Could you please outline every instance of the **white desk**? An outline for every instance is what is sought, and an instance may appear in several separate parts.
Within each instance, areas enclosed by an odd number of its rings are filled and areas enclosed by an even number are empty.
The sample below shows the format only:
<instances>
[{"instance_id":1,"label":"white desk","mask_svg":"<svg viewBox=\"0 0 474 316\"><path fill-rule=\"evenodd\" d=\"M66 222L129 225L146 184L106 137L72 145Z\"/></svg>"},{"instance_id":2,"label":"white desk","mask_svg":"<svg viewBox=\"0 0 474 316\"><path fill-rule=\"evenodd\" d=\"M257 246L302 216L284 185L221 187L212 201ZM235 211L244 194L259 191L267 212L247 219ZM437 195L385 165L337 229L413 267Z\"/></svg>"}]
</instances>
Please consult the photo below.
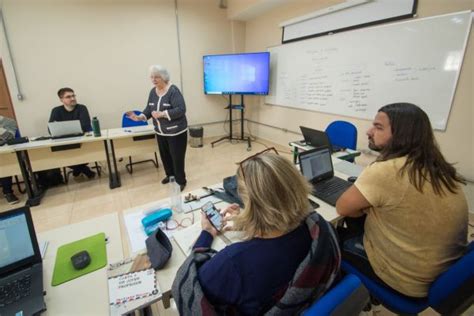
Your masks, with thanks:
<instances>
[{"instance_id":1,"label":"white desk","mask_svg":"<svg viewBox=\"0 0 474 316\"><path fill-rule=\"evenodd\" d=\"M12 176L21 174L20 165L19 167L17 156L15 150L11 146L5 145L0 147L0 178Z\"/></svg>"},{"instance_id":2,"label":"white desk","mask_svg":"<svg viewBox=\"0 0 474 316\"><path fill-rule=\"evenodd\" d=\"M16 153L19 157L18 162L22 175L25 181L25 186L28 196L27 205L34 206L39 204L44 192L40 192L36 183L34 172L38 171L96 161L106 160L108 165L109 170L111 170L107 140L107 130L102 130L100 137L95 137L90 134L86 136L76 137L54 140L50 139L46 140L36 141L10 146ZM111 178L111 172L109 172L109 178Z\"/></svg>"},{"instance_id":3,"label":"white desk","mask_svg":"<svg viewBox=\"0 0 474 316\"><path fill-rule=\"evenodd\" d=\"M39 241L49 241L49 245L43 263L43 276L44 288L47 293L45 297L45 301L47 309L46 315L109 315L109 304L107 276L106 272L107 266L78 278L54 287L51 286L51 282L53 273L57 249L61 245L99 233L104 232L109 239L107 246L107 260L109 264L123 259L123 254L119 219L117 213L113 213L104 216L79 223L66 226L46 232L38 234Z\"/></svg>"},{"instance_id":4,"label":"white desk","mask_svg":"<svg viewBox=\"0 0 474 316\"><path fill-rule=\"evenodd\" d=\"M27 150L31 166L34 172L54 168L63 167L85 163L107 160L106 153L104 149L104 143L107 139L108 130L102 130L100 137L86 136L69 138L53 140L51 139L39 141L33 141L26 143L13 146L16 151L21 150Z\"/></svg>"}]
</instances>

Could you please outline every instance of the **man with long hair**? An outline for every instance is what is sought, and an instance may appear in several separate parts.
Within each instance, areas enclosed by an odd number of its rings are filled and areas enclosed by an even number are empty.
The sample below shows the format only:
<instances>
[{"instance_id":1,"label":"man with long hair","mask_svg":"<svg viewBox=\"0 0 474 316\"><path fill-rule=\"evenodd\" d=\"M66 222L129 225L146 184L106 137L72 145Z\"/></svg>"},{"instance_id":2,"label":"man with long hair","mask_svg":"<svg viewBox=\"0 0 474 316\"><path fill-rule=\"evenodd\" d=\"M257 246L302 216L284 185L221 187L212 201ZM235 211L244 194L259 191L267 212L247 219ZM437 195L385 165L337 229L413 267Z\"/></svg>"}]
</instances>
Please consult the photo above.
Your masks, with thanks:
<instances>
[{"instance_id":1,"label":"man with long hair","mask_svg":"<svg viewBox=\"0 0 474 316\"><path fill-rule=\"evenodd\" d=\"M381 153L377 159L363 171L353 186L346 191L337 202L336 207L339 214L344 216L365 219L365 223L357 236L343 236L343 257L357 268L377 281L406 296L413 298L426 297L431 283L457 259L463 255L467 242L468 207L461 185L465 183L452 165L445 160L437 145L429 119L425 112L415 105L407 103L394 103L380 108L373 122L373 126L368 130L369 148Z\"/></svg>"}]
</instances>

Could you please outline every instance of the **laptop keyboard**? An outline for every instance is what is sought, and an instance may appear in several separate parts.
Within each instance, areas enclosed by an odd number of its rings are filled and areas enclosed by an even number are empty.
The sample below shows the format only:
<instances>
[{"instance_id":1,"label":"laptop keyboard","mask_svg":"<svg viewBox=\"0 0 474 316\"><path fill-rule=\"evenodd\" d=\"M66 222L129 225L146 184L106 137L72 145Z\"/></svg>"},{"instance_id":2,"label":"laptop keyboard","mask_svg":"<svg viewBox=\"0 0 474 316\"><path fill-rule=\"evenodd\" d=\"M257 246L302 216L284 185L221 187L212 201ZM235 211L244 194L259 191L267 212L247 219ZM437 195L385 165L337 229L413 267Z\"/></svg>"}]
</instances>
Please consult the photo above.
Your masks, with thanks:
<instances>
[{"instance_id":1,"label":"laptop keyboard","mask_svg":"<svg viewBox=\"0 0 474 316\"><path fill-rule=\"evenodd\" d=\"M333 194L349 187L352 185L351 183L342 179L335 177L334 177L330 179L329 180L317 183L314 188L315 188L315 193L317 193L317 196L327 197L333 195Z\"/></svg>"},{"instance_id":2,"label":"laptop keyboard","mask_svg":"<svg viewBox=\"0 0 474 316\"><path fill-rule=\"evenodd\" d=\"M21 278L10 282L0 286L0 307L4 307L17 301L24 297L30 295L31 291L31 275L26 275Z\"/></svg>"}]
</instances>

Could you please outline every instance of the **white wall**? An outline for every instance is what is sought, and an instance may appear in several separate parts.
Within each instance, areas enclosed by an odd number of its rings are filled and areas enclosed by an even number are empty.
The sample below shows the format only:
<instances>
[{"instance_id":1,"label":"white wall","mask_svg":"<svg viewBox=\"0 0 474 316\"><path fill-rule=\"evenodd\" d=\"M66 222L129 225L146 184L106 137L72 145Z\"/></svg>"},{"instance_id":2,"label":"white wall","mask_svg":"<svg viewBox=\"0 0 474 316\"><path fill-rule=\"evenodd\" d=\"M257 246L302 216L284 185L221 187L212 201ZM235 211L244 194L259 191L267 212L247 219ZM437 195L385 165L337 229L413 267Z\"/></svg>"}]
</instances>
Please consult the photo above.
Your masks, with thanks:
<instances>
[{"instance_id":1,"label":"white wall","mask_svg":"<svg viewBox=\"0 0 474 316\"><path fill-rule=\"evenodd\" d=\"M122 112L131 109L143 109L151 86L147 68L153 64L163 64L170 72L172 82L181 87L178 45L174 0L123 0L119 1L101 0L97 1L75 0L58 1L50 0L4 0L2 7L18 78L25 100L16 100L17 91L4 39L0 38L0 55L3 60L18 122L23 135L37 135L46 133L46 124L52 107L60 104L55 92L61 87L68 86L73 88L78 96L78 101L88 106L91 116L99 116L102 128L120 127ZM220 97L203 95L202 89L202 54L225 53L243 49L245 31L243 23L227 21L226 11L219 8L215 0L178 0L182 56L183 90L188 109L188 121L192 124L223 120L226 113L223 108L227 101ZM205 136L225 134L221 124L205 127Z\"/></svg>"},{"instance_id":2,"label":"white wall","mask_svg":"<svg viewBox=\"0 0 474 316\"><path fill-rule=\"evenodd\" d=\"M466 53L446 131L442 132L434 132L443 153L450 162L454 162L459 171L466 177L472 180L474 179L474 130L473 126L474 116L473 106L474 36L472 30L471 32ZM253 105L249 107L248 117L252 120L274 126L278 126L293 131L299 131L299 124L323 130L330 122L340 119L351 121L357 126L359 134L358 141L358 148L367 149L367 138L364 132L371 126L371 121L316 112L266 105L262 97L247 98ZM277 26L281 22L341 2L340 0L310 1L295 2L273 10L246 23L246 51L265 51L269 46L281 45L281 29ZM451 1L437 0L420 0L418 6L418 17L424 17L471 9L474 9L474 3L470 0L455 0ZM284 144L299 137L291 133L288 133L260 125L250 124L253 133L260 137Z\"/></svg>"}]
</instances>

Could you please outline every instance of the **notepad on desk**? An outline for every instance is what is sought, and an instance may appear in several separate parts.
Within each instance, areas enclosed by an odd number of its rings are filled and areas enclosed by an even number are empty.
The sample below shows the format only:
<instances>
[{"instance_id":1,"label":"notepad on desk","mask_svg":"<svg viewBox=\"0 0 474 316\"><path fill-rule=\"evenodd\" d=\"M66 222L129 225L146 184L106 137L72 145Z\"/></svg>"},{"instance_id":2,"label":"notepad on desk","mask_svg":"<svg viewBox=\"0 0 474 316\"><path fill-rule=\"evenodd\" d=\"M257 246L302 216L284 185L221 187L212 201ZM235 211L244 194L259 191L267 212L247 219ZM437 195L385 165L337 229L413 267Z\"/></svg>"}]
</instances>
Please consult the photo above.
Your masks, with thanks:
<instances>
[{"instance_id":1,"label":"notepad on desk","mask_svg":"<svg viewBox=\"0 0 474 316\"><path fill-rule=\"evenodd\" d=\"M191 253L192 249L200 234L202 230L200 221L191 226L175 232L173 236L174 239L180 248L187 257ZM229 231L219 235L215 237L211 246L215 250L219 251L231 244L242 240L242 234L239 232L233 232Z\"/></svg>"},{"instance_id":2,"label":"notepad on desk","mask_svg":"<svg viewBox=\"0 0 474 316\"><path fill-rule=\"evenodd\" d=\"M107 270L109 297L109 307L110 315L115 316L133 314L134 311L149 305L155 302L161 298L162 294L156 281L156 274L155 270L150 268L149 260L146 254L140 254L135 257L126 259L121 261L110 264Z\"/></svg>"}]
</instances>

